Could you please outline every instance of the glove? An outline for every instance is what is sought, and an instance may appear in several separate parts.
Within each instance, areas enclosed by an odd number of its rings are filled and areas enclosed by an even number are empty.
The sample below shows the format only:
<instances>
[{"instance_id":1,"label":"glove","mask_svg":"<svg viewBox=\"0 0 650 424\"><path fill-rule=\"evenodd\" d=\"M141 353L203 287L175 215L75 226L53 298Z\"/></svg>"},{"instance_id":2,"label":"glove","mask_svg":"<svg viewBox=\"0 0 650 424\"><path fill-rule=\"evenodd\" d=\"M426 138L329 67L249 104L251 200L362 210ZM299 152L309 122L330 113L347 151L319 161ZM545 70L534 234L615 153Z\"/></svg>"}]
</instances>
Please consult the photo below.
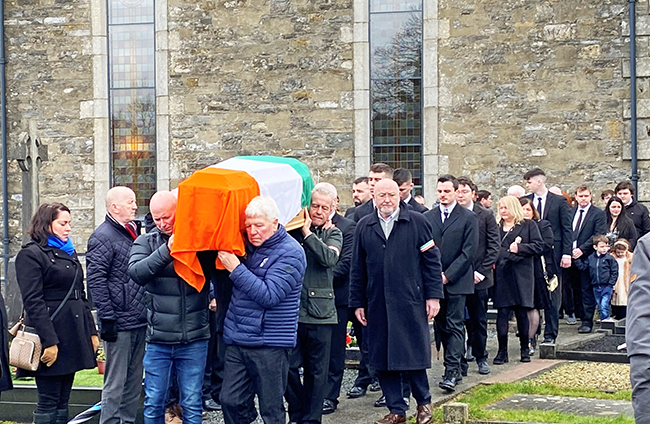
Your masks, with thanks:
<instances>
[{"instance_id":1,"label":"glove","mask_svg":"<svg viewBox=\"0 0 650 424\"><path fill-rule=\"evenodd\" d=\"M100 319L100 326L101 330L100 335L103 340L109 342L115 342L117 339L117 325L116 320L110 319Z\"/></svg>"}]
</instances>

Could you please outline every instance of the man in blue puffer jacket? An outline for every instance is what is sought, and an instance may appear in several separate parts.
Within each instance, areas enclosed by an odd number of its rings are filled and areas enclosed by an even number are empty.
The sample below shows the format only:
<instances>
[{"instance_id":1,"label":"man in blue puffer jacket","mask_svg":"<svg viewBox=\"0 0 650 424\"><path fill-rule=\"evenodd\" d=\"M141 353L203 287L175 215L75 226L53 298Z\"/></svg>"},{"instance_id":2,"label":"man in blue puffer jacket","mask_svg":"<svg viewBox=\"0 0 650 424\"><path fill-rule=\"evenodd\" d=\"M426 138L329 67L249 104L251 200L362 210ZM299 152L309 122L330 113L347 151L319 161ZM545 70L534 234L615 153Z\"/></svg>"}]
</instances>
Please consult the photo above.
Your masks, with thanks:
<instances>
[{"instance_id":1,"label":"man in blue puffer jacket","mask_svg":"<svg viewBox=\"0 0 650 424\"><path fill-rule=\"evenodd\" d=\"M290 351L296 345L299 304L306 265L305 253L299 243L294 240L278 222L279 212L275 202L269 197L258 196L251 201L245 210L246 218L245 223L247 240L246 257L240 260L232 253L220 251L218 256L227 270L233 283L233 291L224 326L224 340L227 345L224 369L224 381L221 393L221 399L225 424L239 424L239 410L254 393L258 395L260 412L265 424L284 424L286 420L283 399L287 384Z\"/></svg>"}]
</instances>

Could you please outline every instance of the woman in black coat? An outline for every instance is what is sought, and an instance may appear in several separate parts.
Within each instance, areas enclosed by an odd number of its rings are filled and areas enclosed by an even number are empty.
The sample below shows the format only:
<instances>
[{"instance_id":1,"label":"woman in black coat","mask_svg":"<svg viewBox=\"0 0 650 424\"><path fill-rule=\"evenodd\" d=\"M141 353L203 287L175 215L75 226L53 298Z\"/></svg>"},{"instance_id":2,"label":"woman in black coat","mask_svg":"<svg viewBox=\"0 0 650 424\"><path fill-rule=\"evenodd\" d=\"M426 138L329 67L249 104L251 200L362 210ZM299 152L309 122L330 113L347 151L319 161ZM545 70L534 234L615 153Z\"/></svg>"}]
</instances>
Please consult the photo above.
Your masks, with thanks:
<instances>
[{"instance_id":1,"label":"woman in black coat","mask_svg":"<svg viewBox=\"0 0 650 424\"><path fill-rule=\"evenodd\" d=\"M606 235L608 239L609 245L611 248L617 240L621 238L625 239L631 244L631 252L635 248L638 237L636 228L632 219L628 217L625 207L621 199L616 196L612 196L608 202L605 210L607 218L608 232Z\"/></svg>"},{"instance_id":2,"label":"woman in black coat","mask_svg":"<svg viewBox=\"0 0 650 424\"><path fill-rule=\"evenodd\" d=\"M16 271L23 302L26 326L32 327L40 337L43 350L40 367L35 373L19 370L19 375L34 375L38 393L38 402L33 421L38 424L58 424L68 422L68 402L76 370L96 368L95 354L99 343L89 305L85 295L83 280L83 271L69 237L70 227L70 210L61 203L42 204L33 217L28 232L32 240L21 249L16 258ZM67 301L62 303L73 284L74 288ZM62 305L54 320L49 317Z\"/></svg>"},{"instance_id":3,"label":"woman in black coat","mask_svg":"<svg viewBox=\"0 0 650 424\"><path fill-rule=\"evenodd\" d=\"M531 220L525 220L523 209L517 198L513 196L506 196L499 201L500 238L501 242L496 263L494 298L494 306L498 309L497 322L498 344L498 352L493 361L494 365L500 365L508 361L507 341L508 337L508 319L510 314L513 310L517 319L520 342L521 362L530 362L528 311L534 307L534 258L542 254L544 247L544 242L536 223Z\"/></svg>"},{"instance_id":4,"label":"woman in black coat","mask_svg":"<svg viewBox=\"0 0 650 424\"><path fill-rule=\"evenodd\" d=\"M540 329L540 310L550 309L552 305L551 298L544 275L544 267L546 268L547 275L550 280L557 272L553 258L554 234L550 223L545 220L540 220L539 213L533 204L532 199L525 197L518 199L524 211L524 218L536 222L544 243L544 250L542 255L534 257L534 273L535 277L534 288L534 307L528 311L529 329L529 337L530 355L533 355L537 344L537 336ZM542 262L542 256L545 260L544 266Z\"/></svg>"}]
</instances>

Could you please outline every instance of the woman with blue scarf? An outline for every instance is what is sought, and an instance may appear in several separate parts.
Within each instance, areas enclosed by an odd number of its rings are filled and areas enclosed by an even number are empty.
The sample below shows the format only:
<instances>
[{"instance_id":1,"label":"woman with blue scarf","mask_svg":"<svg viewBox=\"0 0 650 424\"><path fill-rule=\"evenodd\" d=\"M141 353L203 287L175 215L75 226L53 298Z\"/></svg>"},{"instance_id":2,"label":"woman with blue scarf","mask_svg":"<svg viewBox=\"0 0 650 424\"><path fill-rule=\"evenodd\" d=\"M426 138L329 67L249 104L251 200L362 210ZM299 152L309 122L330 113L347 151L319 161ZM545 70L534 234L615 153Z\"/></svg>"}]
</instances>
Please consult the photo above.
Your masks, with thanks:
<instances>
[{"instance_id":1,"label":"woman with blue scarf","mask_svg":"<svg viewBox=\"0 0 650 424\"><path fill-rule=\"evenodd\" d=\"M43 349L40 366L35 373L19 369L18 376L35 376L38 395L37 409L34 413L34 422L38 424L63 424L68 422L68 403L75 373L82 369L91 369L96 367L95 355L99 341L84 288L84 275L70 237L70 210L61 203L42 204L33 217L28 232L32 240L23 247L16 257L16 274L22 296L26 326L33 328L40 337ZM54 318L50 318L61 304L62 306Z\"/></svg>"}]
</instances>

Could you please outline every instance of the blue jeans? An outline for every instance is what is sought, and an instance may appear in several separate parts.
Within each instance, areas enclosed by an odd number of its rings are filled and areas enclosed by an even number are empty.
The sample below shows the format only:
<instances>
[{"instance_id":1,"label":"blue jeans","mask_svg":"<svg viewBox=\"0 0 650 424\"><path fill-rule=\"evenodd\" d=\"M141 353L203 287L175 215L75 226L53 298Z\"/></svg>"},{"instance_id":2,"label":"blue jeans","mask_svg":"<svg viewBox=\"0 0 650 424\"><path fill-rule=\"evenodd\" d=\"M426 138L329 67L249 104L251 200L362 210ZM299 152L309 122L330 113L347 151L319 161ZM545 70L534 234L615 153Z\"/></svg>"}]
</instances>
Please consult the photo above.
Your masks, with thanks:
<instances>
[{"instance_id":1,"label":"blue jeans","mask_svg":"<svg viewBox=\"0 0 650 424\"><path fill-rule=\"evenodd\" d=\"M598 309L601 321L610 317L609 309L610 307L610 302L612 295L613 291L613 287L603 285L593 286L593 291L596 302Z\"/></svg>"},{"instance_id":2,"label":"blue jeans","mask_svg":"<svg viewBox=\"0 0 650 424\"><path fill-rule=\"evenodd\" d=\"M187 344L176 344L172 345L149 343L147 345L143 363L145 371L145 386L144 419L145 424L165 424L164 414L170 383L172 363L176 369L179 394L179 402L182 408L182 419L184 424L202 424L202 385L205 368L208 346L208 339Z\"/></svg>"}]
</instances>

